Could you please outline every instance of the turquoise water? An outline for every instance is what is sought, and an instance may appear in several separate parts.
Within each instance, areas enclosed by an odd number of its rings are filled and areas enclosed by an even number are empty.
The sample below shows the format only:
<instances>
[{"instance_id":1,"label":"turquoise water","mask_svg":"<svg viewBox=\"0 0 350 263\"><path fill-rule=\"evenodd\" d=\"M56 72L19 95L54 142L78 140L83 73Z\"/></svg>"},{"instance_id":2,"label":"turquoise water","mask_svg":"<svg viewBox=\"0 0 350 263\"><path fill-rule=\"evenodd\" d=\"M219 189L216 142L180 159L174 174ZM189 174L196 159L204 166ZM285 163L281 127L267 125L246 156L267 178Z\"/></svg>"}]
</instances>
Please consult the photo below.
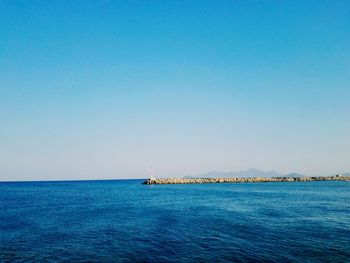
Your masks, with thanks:
<instances>
[{"instance_id":1,"label":"turquoise water","mask_svg":"<svg viewBox=\"0 0 350 263\"><path fill-rule=\"evenodd\" d=\"M0 262L23 262L33 261L48 262L230 262L350 262L350 182L263 183L176 185L141 185L142 180L112 181L0 183Z\"/></svg>"}]
</instances>

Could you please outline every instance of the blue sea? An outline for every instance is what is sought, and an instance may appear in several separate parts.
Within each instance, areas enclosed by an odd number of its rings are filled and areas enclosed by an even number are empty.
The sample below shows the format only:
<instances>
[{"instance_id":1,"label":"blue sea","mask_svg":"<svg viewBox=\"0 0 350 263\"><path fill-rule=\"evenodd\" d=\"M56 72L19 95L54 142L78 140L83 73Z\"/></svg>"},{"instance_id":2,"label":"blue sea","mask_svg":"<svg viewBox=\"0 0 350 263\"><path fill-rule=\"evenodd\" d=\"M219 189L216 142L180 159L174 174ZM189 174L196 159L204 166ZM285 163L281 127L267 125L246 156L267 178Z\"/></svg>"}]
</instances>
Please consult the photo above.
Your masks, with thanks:
<instances>
[{"instance_id":1,"label":"blue sea","mask_svg":"<svg viewBox=\"0 0 350 263\"><path fill-rule=\"evenodd\" d=\"M350 182L253 183L231 184L163 185L142 185L142 180L116 180L112 181L37 182L22 182L0 183L0 262L197 262L350 262Z\"/></svg>"}]
</instances>

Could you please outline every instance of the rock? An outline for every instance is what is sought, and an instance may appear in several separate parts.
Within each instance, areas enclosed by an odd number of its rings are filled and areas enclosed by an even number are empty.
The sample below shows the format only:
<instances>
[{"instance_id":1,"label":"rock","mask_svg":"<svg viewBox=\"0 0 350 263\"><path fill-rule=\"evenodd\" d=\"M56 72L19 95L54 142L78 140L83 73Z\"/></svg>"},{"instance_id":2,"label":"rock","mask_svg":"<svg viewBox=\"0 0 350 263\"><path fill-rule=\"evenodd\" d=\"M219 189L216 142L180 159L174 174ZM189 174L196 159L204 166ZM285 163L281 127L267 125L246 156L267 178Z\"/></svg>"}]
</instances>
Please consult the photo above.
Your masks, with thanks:
<instances>
[{"instance_id":1,"label":"rock","mask_svg":"<svg viewBox=\"0 0 350 263\"><path fill-rule=\"evenodd\" d=\"M323 176L315 177L260 177L240 178L236 177L228 178L169 178L151 179L147 179L142 183L147 185L156 184L191 184L214 183L237 183L252 182L256 183L261 182L295 182L318 181L345 181L350 180L350 176L343 176L338 175L334 176L321 177Z\"/></svg>"}]
</instances>

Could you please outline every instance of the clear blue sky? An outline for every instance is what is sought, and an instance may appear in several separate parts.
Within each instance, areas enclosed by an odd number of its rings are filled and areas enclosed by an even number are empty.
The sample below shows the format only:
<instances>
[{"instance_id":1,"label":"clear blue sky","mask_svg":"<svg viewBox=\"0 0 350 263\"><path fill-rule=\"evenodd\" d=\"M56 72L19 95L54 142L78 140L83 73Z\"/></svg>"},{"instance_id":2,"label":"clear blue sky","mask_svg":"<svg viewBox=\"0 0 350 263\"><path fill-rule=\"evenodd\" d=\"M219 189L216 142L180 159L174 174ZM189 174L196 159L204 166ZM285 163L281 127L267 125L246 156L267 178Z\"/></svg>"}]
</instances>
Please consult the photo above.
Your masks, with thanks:
<instances>
[{"instance_id":1,"label":"clear blue sky","mask_svg":"<svg viewBox=\"0 0 350 263\"><path fill-rule=\"evenodd\" d=\"M150 165L154 166L156 175L164 177L203 173L214 170L224 171L257 168L282 172L299 172L312 175L350 172L350 1L99 1L30 1L0 0L0 180L13 180L119 178L146 178Z\"/></svg>"}]
</instances>

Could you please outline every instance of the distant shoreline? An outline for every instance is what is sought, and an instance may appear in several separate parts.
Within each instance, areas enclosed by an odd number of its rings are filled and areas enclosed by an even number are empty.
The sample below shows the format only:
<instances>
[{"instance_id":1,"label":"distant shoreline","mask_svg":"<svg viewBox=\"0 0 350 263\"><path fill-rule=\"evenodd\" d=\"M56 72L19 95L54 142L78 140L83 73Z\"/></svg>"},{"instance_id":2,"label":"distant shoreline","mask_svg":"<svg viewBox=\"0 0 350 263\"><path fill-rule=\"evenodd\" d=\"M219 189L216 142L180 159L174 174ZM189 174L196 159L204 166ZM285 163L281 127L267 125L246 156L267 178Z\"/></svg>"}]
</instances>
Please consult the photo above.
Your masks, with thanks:
<instances>
[{"instance_id":1,"label":"distant shoreline","mask_svg":"<svg viewBox=\"0 0 350 263\"><path fill-rule=\"evenodd\" d=\"M324 176L310 177L252 177L240 178L236 177L228 178L167 178L151 179L147 179L142 183L147 185L166 184L192 184L215 183L251 183L274 182L298 182L321 181L350 181L350 176L345 176L338 175L334 176Z\"/></svg>"}]
</instances>

